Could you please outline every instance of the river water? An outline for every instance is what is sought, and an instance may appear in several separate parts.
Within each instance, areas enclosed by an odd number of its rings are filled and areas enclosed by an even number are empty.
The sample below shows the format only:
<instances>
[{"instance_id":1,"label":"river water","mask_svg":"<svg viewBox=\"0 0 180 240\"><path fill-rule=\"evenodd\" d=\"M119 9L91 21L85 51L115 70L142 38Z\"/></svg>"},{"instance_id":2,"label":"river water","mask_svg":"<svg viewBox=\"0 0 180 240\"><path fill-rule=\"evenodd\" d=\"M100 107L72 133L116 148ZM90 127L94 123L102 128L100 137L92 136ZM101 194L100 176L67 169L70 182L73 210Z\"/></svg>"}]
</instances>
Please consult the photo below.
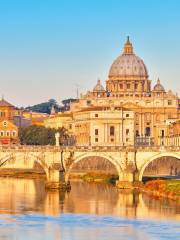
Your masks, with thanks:
<instances>
[{"instance_id":1,"label":"river water","mask_svg":"<svg viewBox=\"0 0 180 240\"><path fill-rule=\"evenodd\" d=\"M68 193L60 193L57 191L45 191L44 184L44 180L0 178L0 239L27 240L45 240L49 239L74 240L146 240L150 239L155 240L159 239L176 240L180 239L180 207L174 201L160 200L151 198L146 195L129 191L121 191L110 185L106 185L78 182L71 182L72 190Z\"/></svg>"}]
</instances>

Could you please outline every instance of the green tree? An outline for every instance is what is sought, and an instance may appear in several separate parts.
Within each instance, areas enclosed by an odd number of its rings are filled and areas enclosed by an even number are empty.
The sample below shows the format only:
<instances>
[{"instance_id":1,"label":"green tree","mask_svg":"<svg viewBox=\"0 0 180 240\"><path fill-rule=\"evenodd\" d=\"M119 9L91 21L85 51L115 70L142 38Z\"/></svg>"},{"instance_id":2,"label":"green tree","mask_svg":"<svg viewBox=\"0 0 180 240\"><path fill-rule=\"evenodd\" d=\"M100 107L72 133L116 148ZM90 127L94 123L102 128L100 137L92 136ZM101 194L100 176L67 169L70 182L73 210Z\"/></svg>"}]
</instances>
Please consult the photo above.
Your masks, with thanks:
<instances>
[{"instance_id":1,"label":"green tree","mask_svg":"<svg viewBox=\"0 0 180 240\"><path fill-rule=\"evenodd\" d=\"M33 125L28 127L23 129L23 128L19 130L19 135L20 143L24 145L55 145L55 133L58 132L60 133L60 141L61 143L66 139L69 137L66 129L65 128L55 129L50 128L46 128L43 126L39 126Z\"/></svg>"}]
</instances>

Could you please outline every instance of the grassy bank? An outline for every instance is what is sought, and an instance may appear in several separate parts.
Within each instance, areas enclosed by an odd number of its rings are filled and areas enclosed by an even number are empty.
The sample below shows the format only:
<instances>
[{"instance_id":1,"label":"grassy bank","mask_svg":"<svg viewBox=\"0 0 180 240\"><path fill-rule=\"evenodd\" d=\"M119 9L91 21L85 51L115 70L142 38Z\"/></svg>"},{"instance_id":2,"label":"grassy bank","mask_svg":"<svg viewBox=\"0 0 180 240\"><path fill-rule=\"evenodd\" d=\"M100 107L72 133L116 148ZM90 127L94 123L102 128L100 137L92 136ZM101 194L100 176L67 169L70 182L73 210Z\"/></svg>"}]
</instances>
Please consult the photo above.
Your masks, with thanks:
<instances>
[{"instance_id":1,"label":"grassy bank","mask_svg":"<svg viewBox=\"0 0 180 240\"><path fill-rule=\"evenodd\" d=\"M180 201L180 180L154 180L146 182L144 186L143 187L143 191L156 197L163 197L178 201L179 203Z\"/></svg>"},{"instance_id":2,"label":"grassy bank","mask_svg":"<svg viewBox=\"0 0 180 240\"><path fill-rule=\"evenodd\" d=\"M42 172L42 171L27 169L7 169L3 168L5 169L0 169L0 177L7 177L20 178L31 179L44 178L45 180L46 176L45 173Z\"/></svg>"},{"instance_id":3,"label":"grassy bank","mask_svg":"<svg viewBox=\"0 0 180 240\"><path fill-rule=\"evenodd\" d=\"M106 183L108 183L115 184L115 183L118 178L118 176L117 175L104 173L98 172L89 172L87 173L75 173L70 175L70 179L72 180L73 179L80 179L87 182Z\"/></svg>"}]
</instances>

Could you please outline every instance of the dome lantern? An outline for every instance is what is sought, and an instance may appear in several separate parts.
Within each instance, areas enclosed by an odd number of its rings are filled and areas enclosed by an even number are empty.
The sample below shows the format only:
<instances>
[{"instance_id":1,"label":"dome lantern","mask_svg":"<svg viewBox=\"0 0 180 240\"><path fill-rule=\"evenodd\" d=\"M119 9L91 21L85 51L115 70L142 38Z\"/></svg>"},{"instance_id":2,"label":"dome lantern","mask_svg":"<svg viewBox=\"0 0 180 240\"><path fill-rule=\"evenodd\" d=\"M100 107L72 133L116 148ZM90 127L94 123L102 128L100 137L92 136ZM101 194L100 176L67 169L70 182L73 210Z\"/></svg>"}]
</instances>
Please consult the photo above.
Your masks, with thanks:
<instances>
[{"instance_id":1,"label":"dome lantern","mask_svg":"<svg viewBox=\"0 0 180 240\"><path fill-rule=\"evenodd\" d=\"M132 44L129 39L129 35L127 38L127 40L124 46L124 53L122 54L133 54L133 48Z\"/></svg>"}]
</instances>

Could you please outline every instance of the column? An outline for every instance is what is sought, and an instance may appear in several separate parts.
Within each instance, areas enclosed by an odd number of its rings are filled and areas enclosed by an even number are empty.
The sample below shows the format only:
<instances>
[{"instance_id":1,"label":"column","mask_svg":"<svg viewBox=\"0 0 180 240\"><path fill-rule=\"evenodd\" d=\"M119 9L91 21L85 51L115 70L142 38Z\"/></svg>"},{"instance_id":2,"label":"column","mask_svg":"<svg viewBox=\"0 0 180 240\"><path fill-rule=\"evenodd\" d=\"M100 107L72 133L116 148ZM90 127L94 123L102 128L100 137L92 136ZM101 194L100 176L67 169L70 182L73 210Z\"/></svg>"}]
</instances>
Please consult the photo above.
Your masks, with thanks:
<instances>
[{"instance_id":1,"label":"column","mask_svg":"<svg viewBox=\"0 0 180 240\"><path fill-rule=\"evenodd\" d=\"M145 92L149 91L148 90L148 82L149 81L145 80L144 89Z\"/></svg>"},{"instance_id":2,"label":"column","mask_svg":"<svg viewBox=\"0 0 180 240\"><path fill-rule=\"evenodd\" d=\"M121 123L119 123L119 144L121 144L121 138L122 140L121 133L122 135L121 128Z\"/></svg>"},{"instance_id":3,"label":"column","mask_svg":"<svg viewBox=\"0 0 180 240\"><path fill-rule=\"evenodd\" d=\"M153 138L154 136L154 113L152 113L151 116L151 134L150 134Z\"/></svg>"},{"instance_id":4,"label":"column","mask_svg":"<svg viewBox=\"0 0 180 240\"><path fill-rule=\"evenodd\" d=\"M145 123L144 120L145 122L144 114L143 112L142 117L142 133L144 137L145 133Z\"/></svg>"}]
</instances>

